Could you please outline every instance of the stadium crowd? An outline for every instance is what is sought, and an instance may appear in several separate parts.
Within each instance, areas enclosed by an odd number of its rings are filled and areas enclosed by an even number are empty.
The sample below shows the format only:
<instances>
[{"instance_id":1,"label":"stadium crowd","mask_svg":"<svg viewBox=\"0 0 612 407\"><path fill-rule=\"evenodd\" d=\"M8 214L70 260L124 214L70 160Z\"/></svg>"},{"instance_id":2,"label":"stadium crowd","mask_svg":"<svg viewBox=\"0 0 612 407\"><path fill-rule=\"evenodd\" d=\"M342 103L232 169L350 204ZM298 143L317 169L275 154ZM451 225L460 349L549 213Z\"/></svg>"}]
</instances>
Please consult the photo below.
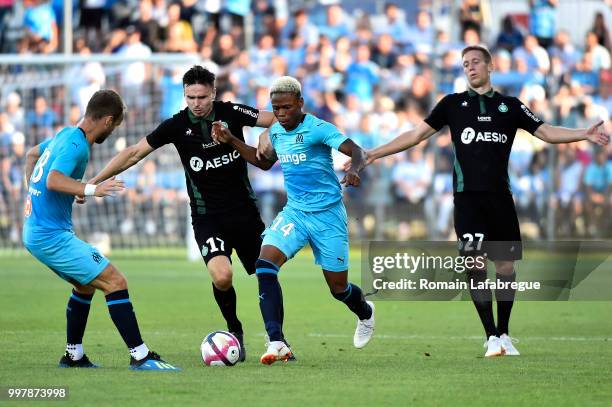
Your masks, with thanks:
<instances>
[{"instance_id":1,"label":"stadium crowd","mask_svg":"<svg viewBox=\"0 0 612 407\"><path fill-rule=\"evenodd\" d=\"M441 95L466 90L459 51L467 45L486 43L494 56L493 86L500 92L517 96L547 123L571 127L588 127L603 118L610 133L609 115L612 110L612 85L610 23L601 12L593 16L592 25L580 43L572 43L570 32L556 27L557 0L530 0L528 16L506 15L495 39L487 35L487 12L481 0L463 0L458 12L450 17L459 28L457 39L450 32L434 25L425 0L406 7L403 2L386 3L381 14L360 11L353 3L373 4L353 0L349 11L338 1L324 6L315 1L291 2L284 0L180 0L75 0L75 54L99 53L145 57L157 52L198 54L202 64L217 73L217 99L239 102L269 110L268 85L280 75L295 75L302 83L306 110L333 123L366 150L387 141L422 120ZM183 107L181 79L185 66L161 66L135 62L118 66L89 62L71 68L70 111L64 112L63 85L53 82L53 73L35 72L45 78L40 87L9 85L33 78L30 68L0 65L0 71L7 79L0 88L0 242L18 242L23 200L23 166L26 149L53 135L62 126L78 122L90 94L103 87L114 87L123 95L129 110L123 135L132 142ZM586 142L551 147L528 134L518 132L510 160L510 179L525 238L546 238L552 230L556 237L612 237L612 149L596 149ZM432 138L425 147L418 147L365 169L363 188L346 190L352 233L362 237L371 235L376 226L388 237L403 239L418 237L452 238L452 189L453 147L447 131ZM129 192L113 204L123 208L108 208L109 203L94 202L92 209L120 215L97 226L76 225L92 232L103 227L127 235L132 233L184 235L187 199L181 167L162 154L125 175ZM26 0L0 0L0 50L5 53L60 53L63 1ZM282 174L277 166L268 173L252 168L252 183L259 196L264 221L270 221L283 202ZM97 170L115 150L93 157ZM247 134L253 144L259 131L255 129ZM338 156L337 167L340 172L342 158Z\"/></svg>"}]
</instances>

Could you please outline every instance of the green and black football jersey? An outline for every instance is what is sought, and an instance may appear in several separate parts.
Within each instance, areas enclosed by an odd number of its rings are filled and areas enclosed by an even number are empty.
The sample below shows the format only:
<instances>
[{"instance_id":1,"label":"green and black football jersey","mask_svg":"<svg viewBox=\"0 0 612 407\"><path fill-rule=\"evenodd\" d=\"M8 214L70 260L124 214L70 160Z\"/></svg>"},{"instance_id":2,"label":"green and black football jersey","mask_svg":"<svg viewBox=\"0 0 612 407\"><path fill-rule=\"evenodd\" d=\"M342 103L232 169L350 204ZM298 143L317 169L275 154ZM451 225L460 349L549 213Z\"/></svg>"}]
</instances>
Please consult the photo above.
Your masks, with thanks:
<instances>
[{"instance_id":1,"label":"green and black football jersey","mask_svg":"<svg viewBox=\"0 0 612 407\"><path fill-rule=\"evenodd\" d=\"M169 143L173 143L177 150L184 168L188 193L193 216L230 213L239 214L255 208L256 198L248 178L247 163L234 148L228 145L214 142L211 136L212 122L218 120L228 127L234 136L244 141L242 126L255 126L260 112L249 106L227 102L214 101L211 113L206 118L197 118L186 108L160 124L147 138L148 143L155 149Z\"/></svg>"},{"instance_id":2,"label":"green and black football jersey","mask_svg":"<svg viewBox=\"0 0 612 407\"><path fill-rule=\"evenodd\" d=\"M517 129L521 128L533 134L542 123L519 99L503 95L493 90L481 95L470 89L466 92L447 95L436 105L425 122L437 131L448 125L450 129L455 155L453 180L454 192L475 191L510 192L508 172L508 164L510 153Z\"/></svg>"}]
</instances>

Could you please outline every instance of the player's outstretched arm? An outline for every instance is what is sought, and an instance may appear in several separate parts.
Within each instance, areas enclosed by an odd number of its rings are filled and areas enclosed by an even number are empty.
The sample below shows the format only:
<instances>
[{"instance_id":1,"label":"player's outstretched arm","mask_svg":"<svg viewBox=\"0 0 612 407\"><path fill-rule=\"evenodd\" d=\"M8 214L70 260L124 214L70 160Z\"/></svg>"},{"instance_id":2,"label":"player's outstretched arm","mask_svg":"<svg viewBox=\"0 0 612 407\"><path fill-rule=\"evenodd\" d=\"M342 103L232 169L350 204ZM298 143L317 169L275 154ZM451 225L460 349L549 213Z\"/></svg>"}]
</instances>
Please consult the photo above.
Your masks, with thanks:
<instances>
[{"instance_id":1,"label":"player's outstretched arm","mask_svg":"<svg viewBox=\"0 0 612 407\"><path fill-rule=\"evenodd\" d=\"M601 146L605 146L609 143L610 137L605 131L603 127L604 121L602 120L587 129L573 129L556 126L554 126L544 123L538 127L534 134L537 137L546 142L553 144L568 143L586 140L590 141Z\"/></svg>"},{"instance_id":2,"label":"player's outstretched arm","mask_svg":"<svg viewBox=\"0 0 612 407\"><path fill-rule=\"evenodd\" d=\"M437 132L437 131L423 121L418 126L411 130L404 132L389 142L373 149L367 152L367 158L366 165L369 165L377 159L403 151L412 147L427 139Z\"/></svg>"},{"instance_id":3,"label":"player's outstretched arm","mask_svg":"<svg viewBox=\"0 0 612 407\"><path fill-rule=\"evenodd\" d=\"M129 146L113 157L109 163L94 177L89 182L93 184L97 184L114 176L123 172L139 162L154 150L154 148L150 146L145 136L136 144Z\"/></svg>"},{"instance_id":4,"label":"player's outstretched arm","mask_svg":"<svg viewBox=\"0 0 612 407\"><path fill-rule=\"evenodd\" d=\"M341 181L342 184L351 185L357 187L360 185L360 179L358 172L366 166L366 154L363 149L351 140L349 138L339 146L339 151L348 156L351 157L350 166L346 171L345 175Z\"/></svg>"},{"instance_id":5,"label":"player's outstretched arm","mask_svg":"<svg viewBox=\"0 0 612 407\"><path fill-rule=\"evenodd\" d=\"M29 188L29 181L36 163L41 156L40 151L40 144L31 148L27 151L26 156L25 173L24 171L26 189Z\"/></svg>"},{"instance_id":6,"label":"player's outstretched arm","mask_svg":"<svg viewBox=\"0 0 612 407\"><path fill-rule=\"evenodd\" d=\"M51 170L47 178L46 185L48 189L54 191L76 196L95 196L100 197L109 196L114 196L116 192L122 191L125 187L123 181L117 180L113 177L97 185L85 184L63 174L59 171L55 170Z\"/></svg>"},{"instance_id":7,"label":"player's outstretched arm","mask_svg":"<svg viewBox=\"0 0 612 407\"><path fill-rule=\"evenodd\" d=\"M263 127L268 128L277 121L276 117L275 116L272 112L268 111L260 111L256 124L257 127Z\"/></svg>"},{"instance_id":8,"label":"player's outstretched arm","mask_svg":"<svg viewBox=\"0 0 612 407\"><path fill-rule=\"evenodd\" d=\"M271 168L276 161L276 157L258 156L257 149L247 144L233 135L228 128L222 125L220 121L213 122L212 134L213 140L219 143L223 143L231 145L235 150L239 152L246 161L262 169L267 170Z\"/></svg>"}]
</instances>

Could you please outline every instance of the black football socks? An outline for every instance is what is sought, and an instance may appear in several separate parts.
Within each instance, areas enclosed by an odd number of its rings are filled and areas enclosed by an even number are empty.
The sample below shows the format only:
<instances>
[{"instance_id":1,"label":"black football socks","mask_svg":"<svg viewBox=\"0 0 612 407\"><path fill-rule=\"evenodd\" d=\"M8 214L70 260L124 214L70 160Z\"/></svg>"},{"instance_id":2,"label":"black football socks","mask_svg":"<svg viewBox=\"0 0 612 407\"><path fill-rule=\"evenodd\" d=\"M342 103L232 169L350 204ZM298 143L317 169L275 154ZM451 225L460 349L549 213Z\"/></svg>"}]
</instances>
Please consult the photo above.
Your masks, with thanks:
<instances>
[{"instance_id":1,"label":"black football socks","mask_svg":"<svg viewBox=\"0 0 612 407\"><path fill-rule=\"evenodd\" d=\"M372 314L372 309L366 302L361 289L356 285L349 283L344 291L340 293L332 293L334 298L346 304L351 311L356 314L359 319L362 320L371 318Z\"/></svg>"},{"instance_id":2,"label":"black football socks","mask_svg":"<svg viewBox=\"0 0 612 407\"><path fill-rule=\"evenodd\" d=\"M106 295L106 300L110 315L122 338L130 350L130 354L137 359L141 359L140 355L143 343L139 329L135 313L131 302L130 303L128 289L114 292Z\"/></svg>"},{"instance_id":3,"label":"black football socks","mask_svg":"<svg viewBox=\"0 0 612 407\"><path fill-rule=\"evenodd\" d=\"M467 281L470 286L470 292L472 300L478 313L486 334L487 339L491 336L499 336L499 333L495 324L493 313L492 296L491 290L487 288L478 288L478 283L484 283L487 277L486 270L469 270L467 273Z\"/></svg>"},{"instance_id":4,"label":"black football socks","mask_svg":"<svg viewBox=\"0 0 612 407\"><path fill-rule=\"evenodd\" d=\"M509 322L512 309L514 302L516 291L516 289L508 287L504 289L496 289L495 293L497 304L497 329L500 334L509 334ZM516 273L513 271L511 275L506 275L497 273L496 276L497 280L504 283L511 283L516 281Z\"/></svg>"},{"instance_id":5,"label":"black football socks","mask_svg":"<svg viewBox=\"0 0 612 407\"><path fill-rule=\"evenodd\" d=\"M282 301L282 293L277 275L279 268L274 264L266 260L258 259L256 263L256 272L258 280L259 290L259 303L261 312L270 341L283 341L282 326L282 316L283 312Z\"/></svg>"},{"instance_id":6,"label":"black football socks","mask_svg":"<svg viewBox=\"0 0 612 407\"><path fill-rule=\"evenodd\" d=\"M87 321L93 294L87 294L79 293L73 290L67 305L66 313L67 325L67 352L69 353L72 360L78 360L82 358L83 354L82 342Z\"/></svg>"},{"instance_id":7,"label":"black football socks","mask_svg":"<svg viewBox=\"0 0 612 407\"><path fill-rule=\"evenodd\" d=\"M217 288L213 283L213 289L214 297L223 316L227 323L228 330L233 333L243 333L242 325L237 316L236 309L237 299L234 287L232 286L227 290L223 291Z\"/></svg>"}]
</instances>

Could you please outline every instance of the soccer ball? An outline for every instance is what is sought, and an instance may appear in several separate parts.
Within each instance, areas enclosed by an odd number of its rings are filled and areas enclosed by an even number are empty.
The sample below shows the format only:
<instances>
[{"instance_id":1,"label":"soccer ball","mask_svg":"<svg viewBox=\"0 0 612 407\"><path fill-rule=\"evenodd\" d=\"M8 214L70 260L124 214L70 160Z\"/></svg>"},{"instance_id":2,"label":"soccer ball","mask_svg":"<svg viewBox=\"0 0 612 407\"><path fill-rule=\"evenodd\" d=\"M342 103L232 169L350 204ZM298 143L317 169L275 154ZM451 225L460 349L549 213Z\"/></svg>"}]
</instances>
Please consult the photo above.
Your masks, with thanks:
<instances>
[{"instance_id":1,"label":"soccer ball","mask_svg":"<svg viewBox=\"0 0 612 407\"><path fill-rule=\"evenodd\" d=\"M238 362L241 349L238 339L232 334L226 331L216 331L207 335L204 339L201 345L201 353L203 362L208 366L233 366Z\"/></svg>"}]
</instances>

